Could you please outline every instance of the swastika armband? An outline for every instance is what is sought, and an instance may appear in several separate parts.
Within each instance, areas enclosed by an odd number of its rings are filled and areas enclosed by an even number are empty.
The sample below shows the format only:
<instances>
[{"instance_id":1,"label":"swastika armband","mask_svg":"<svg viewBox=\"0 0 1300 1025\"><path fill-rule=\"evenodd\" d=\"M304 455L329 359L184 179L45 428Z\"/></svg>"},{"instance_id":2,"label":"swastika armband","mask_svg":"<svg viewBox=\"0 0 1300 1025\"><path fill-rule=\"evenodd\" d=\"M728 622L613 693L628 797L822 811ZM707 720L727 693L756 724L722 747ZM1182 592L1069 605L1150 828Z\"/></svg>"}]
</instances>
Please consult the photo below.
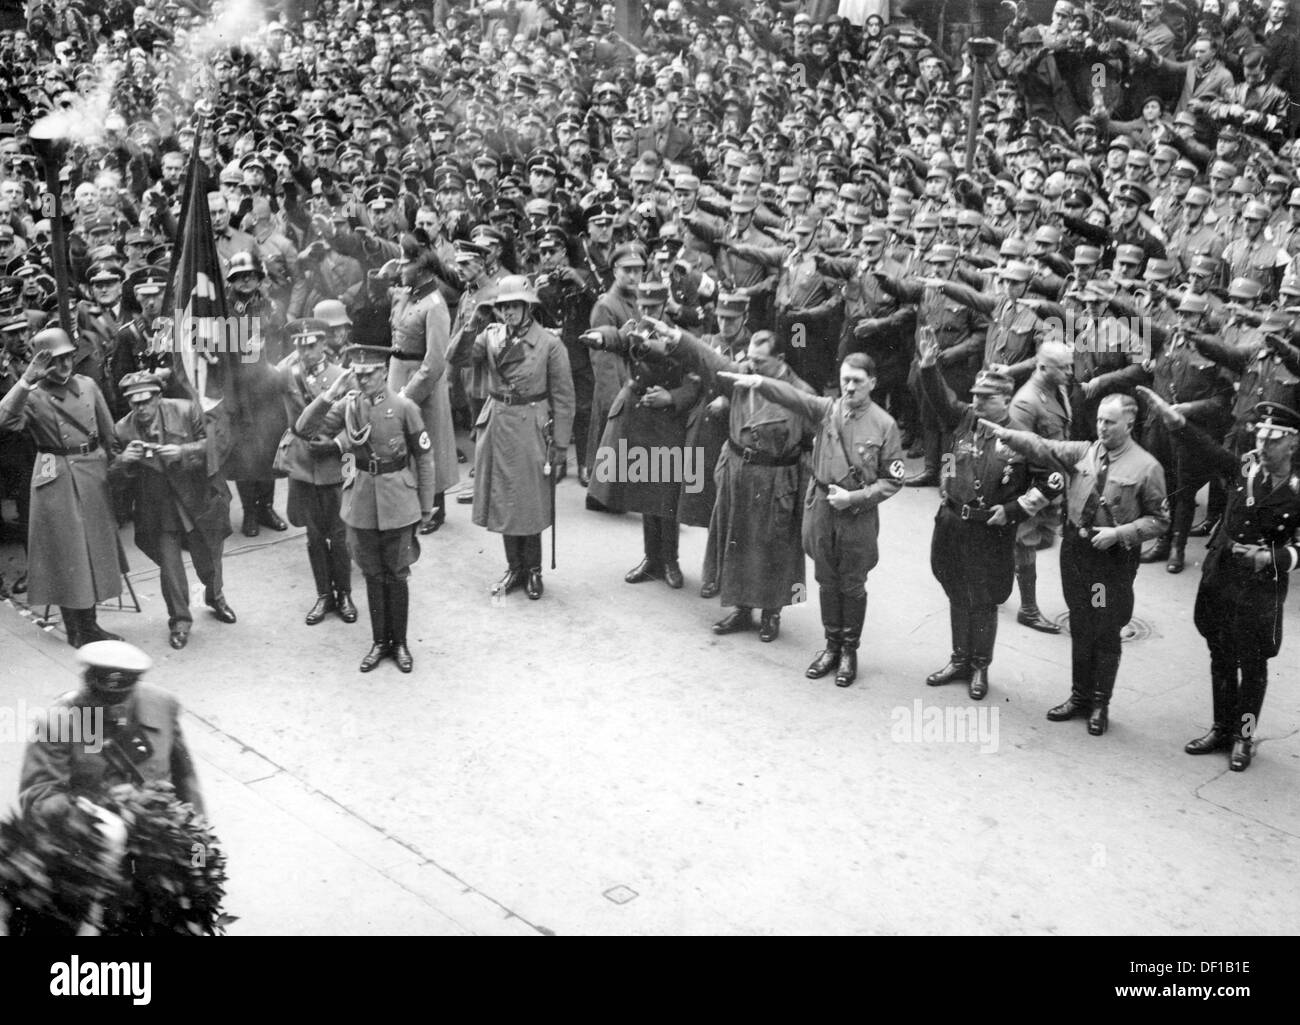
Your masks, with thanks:
<instances>
[{"instance_id":1,"label":"swastika armband","mask_svg":"<svg viewBox=\"0 0 1300 1025\"><path fill-rule=\"evenodd\" d=\"M432 446L427 430L421 432L417 440L417 446L420 451L430 451Z\"/></svg>"},{"instance_id":2,"label":"swastika armband","mask_svg":"<svg viewBox=\"0 0 1300 1025\"><path fill-rule=\"evenodd\" d=\"M888 465L888 473L891 478L897 481L905 479L906 469L904 462L900 459L895 459Z\"/></svg>"}]
</instances>

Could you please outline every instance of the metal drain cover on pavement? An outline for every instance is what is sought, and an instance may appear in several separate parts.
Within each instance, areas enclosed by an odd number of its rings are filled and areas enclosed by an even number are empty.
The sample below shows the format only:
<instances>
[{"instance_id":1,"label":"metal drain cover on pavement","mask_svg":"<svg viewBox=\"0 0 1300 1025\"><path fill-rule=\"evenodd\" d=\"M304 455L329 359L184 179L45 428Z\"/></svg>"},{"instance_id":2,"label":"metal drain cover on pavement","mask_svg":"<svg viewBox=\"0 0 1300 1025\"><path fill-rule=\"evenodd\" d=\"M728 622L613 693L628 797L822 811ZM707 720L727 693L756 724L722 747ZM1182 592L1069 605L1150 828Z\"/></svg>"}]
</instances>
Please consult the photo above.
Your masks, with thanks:
<instances>
[{"instance_id":1,"label":"metal drain cover on pavement","mask_svg":"<svg viewBox=\"0 0 1300 1025\"><path fill-rule=\"evenodd\" d=\"M615 903L621 905L629 902L638 896L638 893L625 885L620 884L611 888L603 893L606 898Z\"/></svg>"}]
</instances>

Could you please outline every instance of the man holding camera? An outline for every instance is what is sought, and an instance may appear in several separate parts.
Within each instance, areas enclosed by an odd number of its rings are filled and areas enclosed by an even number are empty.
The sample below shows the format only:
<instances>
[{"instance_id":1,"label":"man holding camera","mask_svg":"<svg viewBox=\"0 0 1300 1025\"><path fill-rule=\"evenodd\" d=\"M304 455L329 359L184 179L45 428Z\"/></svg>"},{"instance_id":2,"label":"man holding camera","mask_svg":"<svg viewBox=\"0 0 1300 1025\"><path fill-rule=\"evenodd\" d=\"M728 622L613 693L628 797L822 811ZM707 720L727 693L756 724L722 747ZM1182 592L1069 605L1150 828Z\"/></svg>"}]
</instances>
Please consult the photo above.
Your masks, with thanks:
<instances>
[{"instance_id":1,"label":"man holding camera","mask_svg":"<svg viewBox=\"0 0 1300 1025\"><path fill-rule=\"evenodd\" d=\"M113 478L131 491L136 544L160 569L160 586L169 617L169 644L178 651L187 645L192 624L188 585L183 558L187 550L205 590L205 601L220 622L231 624L237 620L223 594L222 553L224 538L230 535L228 490L224 478L208 475L206 430L202 410L191 400L161 398L165 375L142 371L126 375L120 382L120 391L132 410L116 424L115 434L123 449L111 470Z\"/></svg>"}]
</instances>

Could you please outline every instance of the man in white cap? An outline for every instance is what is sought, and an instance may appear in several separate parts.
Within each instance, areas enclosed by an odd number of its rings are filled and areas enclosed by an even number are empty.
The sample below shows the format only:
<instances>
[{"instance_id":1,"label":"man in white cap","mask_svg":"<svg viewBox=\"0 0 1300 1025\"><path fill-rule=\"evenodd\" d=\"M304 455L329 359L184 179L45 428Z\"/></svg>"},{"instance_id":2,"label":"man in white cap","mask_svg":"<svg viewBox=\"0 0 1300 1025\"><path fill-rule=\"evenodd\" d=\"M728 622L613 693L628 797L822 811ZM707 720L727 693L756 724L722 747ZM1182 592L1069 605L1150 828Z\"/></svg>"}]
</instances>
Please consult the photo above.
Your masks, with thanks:
<instances>
[{"instance_id":1,"label":"man in white cap","mask_svg":"<svg viewBox=\"0 0 1300 1025\"><path fill-rule=\"evenodd\" d=\"M120 640L88 643L78 651L78 661L85 667L81 689L61 696L33 725L33 739L26 748L19 786L19 804L25 815L46 819L66 814L79 798L93 803L112 787L126 782L141 785L154 781L171 782L180 801L190 803L201 816L205 811L197 774L179 722L180 705L172 694L139 681L153 664L147 653ZM74 722L81 729L68 729Z\"/></svg>"}]
</instances>

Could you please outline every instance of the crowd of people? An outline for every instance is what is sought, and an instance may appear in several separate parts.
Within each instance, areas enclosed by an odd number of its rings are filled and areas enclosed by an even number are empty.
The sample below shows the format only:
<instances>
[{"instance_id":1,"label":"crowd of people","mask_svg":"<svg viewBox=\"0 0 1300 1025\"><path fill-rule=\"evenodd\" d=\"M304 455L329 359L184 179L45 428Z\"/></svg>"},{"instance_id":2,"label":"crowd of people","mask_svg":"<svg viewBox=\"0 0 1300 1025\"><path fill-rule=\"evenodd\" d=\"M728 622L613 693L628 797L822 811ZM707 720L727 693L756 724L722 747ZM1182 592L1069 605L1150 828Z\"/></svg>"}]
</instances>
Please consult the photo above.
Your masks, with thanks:
<instances>
[{"instance_id":1,"label":"crowd of people","mask_svg":"<svg viewBox=\"0 0 1300 1025\"><path fill-rule=\"evenodd\" d=\"M247 2L50 0L0 33L0 258L0 482L30 543L27 574L8 590L61 609L71 644L109 640L93 610L121 589L117 522L133 518L138 548L161 567L172 647L185 647L191 625L183 552L188 551L217 619L235 622L220 576L231 498L164 299L185 228L184 181L201 180L231 314L256 325L258 358L274 372L263 414L278 424L274 462L237 478L245 535L288 527L274 507L275 477L289 477L287 520L304 528L317 598L306 621L355 620L350 560L363 571L373 638L362 672L389 658L409 673L407 578L425 537L446 522L448 493L473 506L472 522L503 536L507 570L492 592L542 598L543 531L554 523L554 487L572 472L592 513L641 513L644 556L624 579L681 588L679 525L709 530L701 593L730 610L712 629L777 640L782 609L801 599L806 555L813 560L826 642L806 674L854 683L882 503L904 487L938 489L931 564L950 601L952 658L925 682L987 696L1000 606L1017 587L1021 625L1058 633L1037 602L1037 552L1059 544L1072 647L1072 695L1047 714L1104 735L1139 563L1183 572L1189 536L1210 537L1196 610L1210 653L1214 726L1188 752L1229 751L1233 770L1248 767L1290 572L1300 564L1300 481L1292 462L1300 432L1300 167L1297 20L1286 1L1115 0L1093 4L671 0L645 5L635 42L616 30L627 11L582 0L490 0L484 3L302 0L271 13ZM636 469L628 460L703 452L704 486ZM55 253L54 206L44 184L48 160L57 161L67 254ZM460 486L456 427L473 435L471 488ZM74 307L69 325L58 321L62 255ZM1196 525L1197 494L1208 485L1208 514ZM38 146L44 124L61 145Z\"/></svg>"}]
</instances>

